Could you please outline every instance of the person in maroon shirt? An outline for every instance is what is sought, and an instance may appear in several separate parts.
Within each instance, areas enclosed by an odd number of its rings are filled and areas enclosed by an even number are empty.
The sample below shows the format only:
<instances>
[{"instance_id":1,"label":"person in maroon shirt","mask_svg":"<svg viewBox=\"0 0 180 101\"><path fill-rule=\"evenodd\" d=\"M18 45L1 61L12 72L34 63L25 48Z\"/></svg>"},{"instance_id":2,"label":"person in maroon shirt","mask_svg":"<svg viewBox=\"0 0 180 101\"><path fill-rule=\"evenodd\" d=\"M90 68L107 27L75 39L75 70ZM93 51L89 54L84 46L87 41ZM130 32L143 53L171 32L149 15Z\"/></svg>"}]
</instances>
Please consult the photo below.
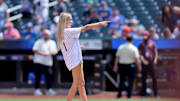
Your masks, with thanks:
<instances>
[{"instance_id":1,"label":"person in maroon shirt","mask_svg":"<svg viewBox=\"0 0 180 101\"><path fill-rule=\"evenodd\" d=\"M157 94L158 96L157 87L157 82L154 69L154 65L158 63L157 62L158 52L156 47L156 43L151 40L150 39L150 35L148 31L145 31L143 35L143 41L139 44L138 48L140 53L140 57L142 62L143 67L142 65L142 85L141 96L143 97L147 96L146 91L146 83L147 75L150 75L152 77L153 89L154 96L158 97Z\"/></svg>"}]
</instances>

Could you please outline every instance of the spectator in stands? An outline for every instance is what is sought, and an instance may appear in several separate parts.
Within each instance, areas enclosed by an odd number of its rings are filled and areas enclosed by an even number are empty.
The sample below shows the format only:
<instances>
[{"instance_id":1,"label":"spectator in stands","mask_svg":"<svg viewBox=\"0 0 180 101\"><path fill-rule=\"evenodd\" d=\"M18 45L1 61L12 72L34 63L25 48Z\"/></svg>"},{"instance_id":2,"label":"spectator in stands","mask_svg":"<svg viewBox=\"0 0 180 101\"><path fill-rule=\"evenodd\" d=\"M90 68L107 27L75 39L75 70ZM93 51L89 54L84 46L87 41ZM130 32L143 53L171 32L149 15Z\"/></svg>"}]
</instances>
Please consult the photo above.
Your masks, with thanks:
<instances>
[{"instance_id":1,"label":"spectator in stands","mask_svg":"<svg viewBox=\"0 0 180 101\"><path fill-rule=\"evenodd\" d=\"M38 33L41 38L43 35L43 31L48 28L47 26L43 25L42 25L40 29L40 32ZM52 37L52 33L51 32L50 39Z\"/></svg>"},{"instance_id":2,"label":"spectator in stands","mask_svg":"<svg viewBox=\"0 0 180 101\"><path fill-rule=\"evenodd\" d=\"M98 14L102 19L104 21L110 20L110 19L112 16L112 9L108 7L107 3L104 1L101 2L101 7L98 12Z\"/></svg>"},{"instance_id":3,"label":"spectator in stands","mask_svg":"<svg viewBox=\"0 0 180 101\"><path fill-rule=\"evenodd\" d=\"M152 26L149 30L150 38L155 39L159 39L159 36L156 32L155 28L153 27Z\"/></svg>"},{"instance_id":4,"label":"spectator in stands","mask_svg":"<svg viewBox=\"0 0 180 101\"><path fill-rule=\"evenodd\" d=\"M38 33L42 32L41 31L41 28L44 24L42 18L38 13L35 17L33 24L34 22L34 31Z\"/></svg>"},{"instance_id":5,"label":"spectator in stands","mask_svg":"<svg viewBox=\"0 0 180 101\"><path fill-rule=\"evenodd\" d=\"M88 3L86 5L87 7L83 13L82 20L84 23L84 24L88 24L86 23L90 20L91 14L91 12L93 8L92 4Z\"/></svg>"},{"instance_id":6,"label":"spectator in stands","mask_svg":"<svg viewBox=\"0 0 180 101\"><path fill-rule=\"evenodd\" d=\"M67 8L64 2L64 0L58 0L58 3L55 7L54 5L53 12L53 17L58 16L59 16L61 12L67 12Z\"/></svg>"},{"instance_id":7,"label":"spectator in stands","mask_svg":"<svg viewBox=\"0 0 180 101\"><path fill-rule=\"evenodd\" d=\"M145 29L143 25L139 25L137 29L134 29L135 34L133 36L134 39L142 39L142 34L144 33Z\"/></svg>"},{"instance_id":8,"label":"spectator in stands","mask_svg":"<svg viewBox=\"0 0 180 101\"><path fill-rule=\"evenodd\" d=\"M94 2L94 0L86 0L87 3L93 4Z\"/></svg>"},{"instance_id":9,"label":"spectator in stands","mask_svg":"<svg viewBox=\"0 0 180 101\"><path fill-rule=\"evenodd\" d=\"M122 38L125 39L130 36L131 36L131 28L127 26L126 25L123 29Z\"/></svg>"},{"instance_id":10,"label":"spectator in stands","mask_svg":"<svg viewBox=\"0 0 180 101\"><path fill-rule=\"evenodd\" d=\"M127 80L128 85L127 88L127 97L130 98L131 98L133 85L133 82L135 78L136 66L138 67L139 72L141 72L141 68L140 57L138 50L132 43L133 42L133 38L129 36L126 40L127 40L127 43L124 44L120 46L119 47L116 53L116 58L114 64L114 71L119 73L120 75L120 83L119 85L117 98L120 98L122 96L121 92L122 94L123 87L126 80Z\"/></svg>"},{"instance_id":11,"label":"spectator in stands","mask_svg":"<svg viewBox=\"0 0 180 101\"><path fill-rule=\"evenodd\" d=\"M3 32L4 31L0 30L0 40L1 40L5 39L3 37Z\"/></svg>"},{"instance_id":12,"label":"spectator in stands","mask_svg":"<svg viewBox=\"0 0 180 101\"><path fill-rule=\"evenodd\" d=\"M42 38L36 41L33 47L33 51L35 55L34 56L33 60L35 65L35 77L36 75L35 88L34 95L42 95L42 93L40 89L40 82L41 74L43 73L45 75L46 81L47 86L46 87L47 91L46 92L47 95L55 95L56 93L53 89L52 91L53 77L53 72L52 68L53 64L53 60L52 56L57 54L57 48L56 43L55 41L50 39L51 32L48 30L46 29L42 31L43 35Z\"/></svg>"},{"instance_id":13,"label":"spectator in stands","mask_svg":"<svg viewBox=\"0 0 180 101\"><path fill-rule=\"evenodd\" d=\"M122 37L123 26L122 28L123 25L120 23L118 24L116 24L116 26L111 24L110 29L108 33L111 35L112 35L113 38L118 38Z\"/></svg>"},{"instance_id":14,"label":"spectator in stands","mask_svg":"<svg viewBox=\"0 0 180 101\"><path fill-rule=\"evenodd\" d=\"M49 17L49 0L40 0L40 14L42 18L44 23L46 23L48 21Z\"/></svg>"},{"instance_id":15,"label":"spectator in stands","mask_svg":"<svg viewBox=\"0 0 180 101\"><path fill-rule=\"evenodd\" d=\"M155 74L154 65L157 64L158 55L157 46L156 48L156 43L151 40L150 39L150 35L148 31L145 31L143 35L143 39L141 43L140 43L138 47L140 54L141 60L143 65L142 72L142 86L141 95L142 97L146 97L147 95L146 91L147 87L146 84L147 76L150 75L152 79L153 87L154 96L158 97L157 84L156 76Z\"/></svg>"},{"instance_id":16,"label":"spectator in stands","mask_svg":"<svg viewBox=\"0 0 180 101\"><path fill-rule=\"evenodd\" d=\"M122 36L122 29L124 28L122 28L125 23L126 20L124 16L120 14L119 15L119 10L118 9L114 9L113 11L113 15L111 19L109 20L113 22L110 23L110 29L108 33L112 35L114 39L115 38L118 38Z\"/></svg>"},{"instance_id":17,"label":"spectator in stands","mask_svg":"<svg viewBox=\"0 0 180 101\"><path fill-rule=\"evenodd\" d=\"M172 33L171 32L169 28L170 27L168 27L164 28L163 38L164 37L166 39L175 39L175 35Z\"/></svg>"},{"instance_id":18,"label":"spectator in stands","mask_svg":"<svg viewBox=\"0 0 180 101\"><path fill-rule=\"evenodd\" d=\"M131 30L133 31L131 32L135 32L138 28L139 21L138 20L133 18L134 19L132 19L129 21Z\"/></svg>"},{"instance_id":19,"label":"spectator in stands","mask_svg":"<svg viewBox=\"0 0 180 101\"><path fill-rule=\"evenodd\" d=\"M8 7L4 2L4 0L0 0L0 30L4 28L4 24L8 21L9 16Z\"/></svg>"},{"instance_id":20,"label":"spectator in stands","mask_svg":"<svg viewBox=\"0 0 180 101\"><path fill-rule=\"evenodd\" d=\"M137 19L133 18L134 19L130 19L128 22L129 26L131 29L131 35L134 36L137 34L139 34L135 32L139 29L138 28L139 24L138 26L139 22Z\"/></svg>"},{"instance_id":21,"label":"spectator in stands","mask_svg":"<svg viewBox=\"0 0 180 101\"><path fill-rule=\"evenodd\" d=\"M33 11L33 6L29 0L21 0L22 7L21 11L23 15L23 18L26 18L31 19Z\"/></svg>"},{"instance_id":22,"label":"spectator in stands","mask_svg":"<svg viewBox=\"0 0 180 101\"><path fill-rule=\"evenodd\" d=\"M20 35L19 31L15 28L14 27L13 23L11 22L7 22L5 25L6 30L4 32L4 39L8 39L15 40L20 39Z\"/></svg>"},{"instance_id":23,"label":"spectator in stands","mask_svg":"<svg viewBox=\"0 0 180 101\"><path fill-rule=\"evenodd\" d=\"M90 17L88 22L86 23L88 24L95 23L100 21L102 20L98 17L96 9L92 9L90 12Z\"/></svg>"},{"instance_id":24,"label":"spectator in stands","mask_svg":"<svg viewBox=\"0 0 180 101\"><path fill-rule=\"evenodd\" d=\"M162 21L165 26L165 27L169 27L171 31L172 33L176 25L177 20L180 19L180 7L176 6L173 6L165 5L162 10Z\"/></svg>"},{"instance_id":25,"label":"spectator in stands","mask_svg":"<svg viewBox=\"0 0 180 101\"><path fill-rule=\"evenodd\" d=\"M59 16L57 16L53 18L53 22L50 26L50 31L52 32L53 36L57 34L57 25L59 21Z\"/></svg>"},{"instance_id":26,"label":"spectator in stands","mask_svg":"<svg viewBox=\"0 0 180 101\"><path fill-rule=\"evenodd\" d=\"M39 0L35 0L33 1L34 9L34 15L41 14L41 11L40 4Z\"/></svg>"},{"instance_id":27,"label":"spectator in stands","mask_svg":"<svg viewBox=\"0 0 180 101\"><path fill-rule=\"evenodd\" d=\"M113 11L112 18L111 16L110 21L112 21L111 26L112 24L116 26L116 24L119 24L120 23L124 25L126 21L126 18L122 15L120 14L118 9L114 9Z\"/></svg>"},{"instance_id":28,"label":"spectator in stands","mask_svg":"<svg viewBox=\"0 0 180 101\"><path fill-rule=\"evenodd\" d=\"M177 21L177 26L174 30L173 33L176 39L180 39L180 20Z\"/></svg>"},{"instance_id":29,"label":"spectator in stands","mask_svg":"<svg viewBox=\"0 0 180 101\"><path fill-rule=\"evenodd\" d=\"M33 25L30 21L27 25L27 29L24 31L23 35L25 40L33 39L37 39L39 36L39 35L36 31L35 33L33 29Z\"/></svg>"}]
</instances>

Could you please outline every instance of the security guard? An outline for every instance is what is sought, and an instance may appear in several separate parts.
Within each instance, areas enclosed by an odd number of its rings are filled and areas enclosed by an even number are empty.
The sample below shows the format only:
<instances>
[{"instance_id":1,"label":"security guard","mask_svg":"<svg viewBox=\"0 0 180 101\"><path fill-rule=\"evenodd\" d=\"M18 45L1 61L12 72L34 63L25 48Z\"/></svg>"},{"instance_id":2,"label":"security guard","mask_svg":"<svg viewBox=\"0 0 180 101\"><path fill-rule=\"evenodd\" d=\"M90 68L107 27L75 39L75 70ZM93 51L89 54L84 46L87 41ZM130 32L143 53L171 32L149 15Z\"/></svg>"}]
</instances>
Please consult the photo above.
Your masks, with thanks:
<instances>
[{"instance_id":1,"label":"security guard","mask_svg":"<svg viewBox=\"0 0 180 101\"><path fill-rule=\"evenodd\" d=\"M119 73L120 75L120 83L119 85L117 98L120 98L121 97L121 93L123 89L123 86L126 80L126 77L128 82L127 93L127 97L130 98L131 98L131 93L133 85L134 77L135 79L135 74L136 66L137 66L139 71L141 71L141 65L139 57L140 57L138 50L132 43L133 42L133 38L130 36L126 38L127 42L127 43L124 44L119 47L116 53L116 58L114 64L114 71Z\"/></svg>"}]
</instances>

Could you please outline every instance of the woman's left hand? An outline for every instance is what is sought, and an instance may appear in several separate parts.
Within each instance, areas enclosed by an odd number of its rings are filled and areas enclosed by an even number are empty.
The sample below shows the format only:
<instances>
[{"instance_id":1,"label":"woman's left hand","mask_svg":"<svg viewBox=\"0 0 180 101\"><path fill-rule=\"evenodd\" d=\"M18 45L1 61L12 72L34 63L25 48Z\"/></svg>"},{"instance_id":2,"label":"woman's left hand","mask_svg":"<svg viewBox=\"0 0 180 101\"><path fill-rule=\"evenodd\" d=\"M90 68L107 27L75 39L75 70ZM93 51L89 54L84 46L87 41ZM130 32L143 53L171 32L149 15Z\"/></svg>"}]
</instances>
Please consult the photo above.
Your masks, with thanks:
<instances>
[{"instance_id":1,"label":"woman's left hand","mask_svg":"<svg viewBox=\"0 0 180 101\"><path fill-rule=\"evenodd\" d=\"M84 46L82 45L80 45L80 47L83 51L84 50Z\"/></svg>"}]
</instances>

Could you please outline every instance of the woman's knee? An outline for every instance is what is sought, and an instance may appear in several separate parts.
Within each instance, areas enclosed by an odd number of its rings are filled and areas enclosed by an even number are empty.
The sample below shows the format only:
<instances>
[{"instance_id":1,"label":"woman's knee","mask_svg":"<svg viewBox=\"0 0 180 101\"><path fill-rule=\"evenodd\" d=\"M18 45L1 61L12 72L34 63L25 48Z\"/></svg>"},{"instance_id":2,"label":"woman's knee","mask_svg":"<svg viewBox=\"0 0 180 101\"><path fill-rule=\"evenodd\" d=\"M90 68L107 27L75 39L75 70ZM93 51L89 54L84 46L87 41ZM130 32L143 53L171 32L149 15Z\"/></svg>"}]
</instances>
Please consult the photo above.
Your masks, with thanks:
<instances>
[{"instance_id":1,"label":"woman's knee","mask_svg":"<svg viewBox=\"0 0 180 101\"><path fill-rule=\"evenodd\" d=\"M79 87L79 83L77 82L73 82L72 86L75 88L78 88Z\"/></svg>"},{"instance_id":2,"label":"woman's knee","mask_svg":"<svg viewBox=\"0 0 180 101\"><path fill-rule=\"evenodd\" d=\"M83 88L85 85L85 81L83 79L79 84L79 88Z\"/></svg>"}]
</instances>

